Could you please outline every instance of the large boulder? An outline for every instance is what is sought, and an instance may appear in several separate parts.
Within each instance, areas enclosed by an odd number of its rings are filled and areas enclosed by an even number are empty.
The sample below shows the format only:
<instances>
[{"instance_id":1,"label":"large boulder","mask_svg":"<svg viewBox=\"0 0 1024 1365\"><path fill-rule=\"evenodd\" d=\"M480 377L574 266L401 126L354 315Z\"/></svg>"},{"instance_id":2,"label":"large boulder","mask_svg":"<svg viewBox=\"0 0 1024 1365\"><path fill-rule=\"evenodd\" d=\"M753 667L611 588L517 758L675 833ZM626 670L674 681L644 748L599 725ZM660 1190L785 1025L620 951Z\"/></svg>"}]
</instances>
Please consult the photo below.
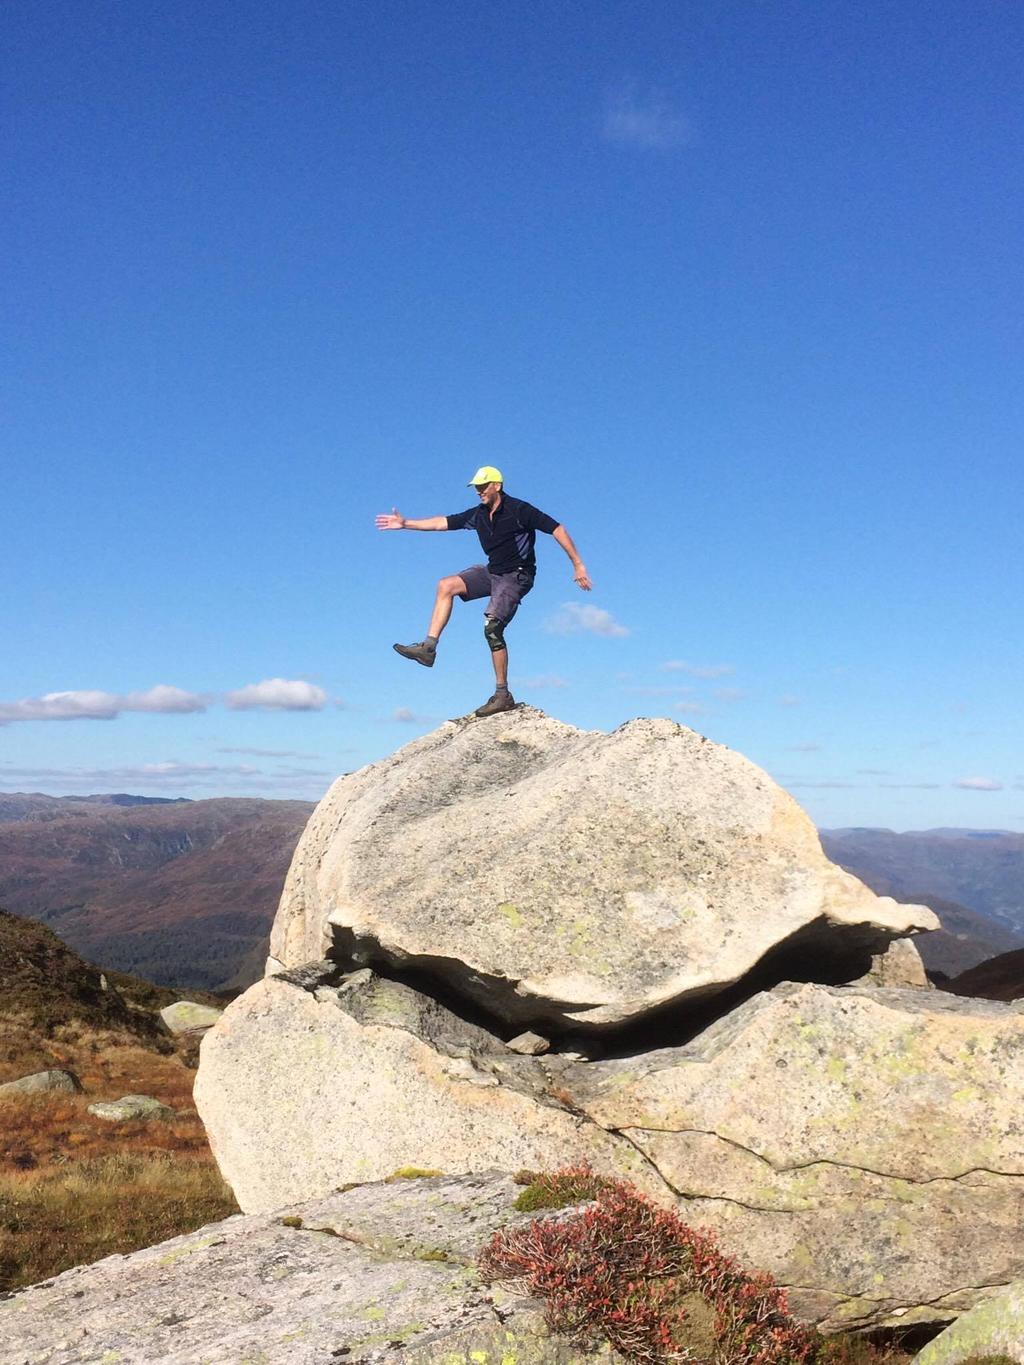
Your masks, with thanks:
<instances>
[{"instance_id":1,"label":"large boulder","mask_svg":"<svg viewBox=\"0 0 1024 1365\"><path fill-rule=\"evenodd\" d=\"M238 1216L135 1253L76 1268L0 1302L0 1353L4 1361L73 1365L102 1365L116 1360L141 1365L233 1365L246 1360L271 1365L315 1365L346 1359L369 1365L462 1365L512 1359L519 1365L554 1365L619 1360L606 1346L589 1355L576 1344L547 1333L542 1304L484 1287L474 1270L475 1254L494 1231L529 1216L514 1212L517 1188L506 1175L406 1181L354 1190L268 1216Z\"/></svg>"},{"instance_id":2,"label":"large boulder","mask_svg":"<svg viewBox=\"0 0 1024 1365\"><path fill-rule=\"evenodd\" d=\"M772 952L789 953L781 976L851 980L894 939L939 926L933 911L877 896L825 857L812 822L789 795L746 758L667 719L634 719L611 734L580 731L525 706L486 721L451 721L381 762L338 780L314 812L296 850L272 934L270 972L332 956L343 963L427 972L517 1027L608 1029L684 1002L705 1001L745 977Z\"/></svg>"},{"instance_id":3,"label":"large boulder","mask_svg":"<svg viewBox=\"0 0 1024 1365\"><path fill-rule=\"evenodd\" d=\"M716 1227L726 1248L748 1265L766 1269L788 1288L795 1312L827 1329L944 1321L982 1301L989 1289L1024 1275L1024 1131L1024 1006L967 1000L929 991L787 984L756 996L686 1045L582 1063L559 1053L523 1057L432 998L364 971L340 979L327 964L263 981L233 1003L203 1043L195 1097L220 1166L244 1210L260 1211L409 1166L461 1171L556 1167L584 1157L599 1171L624 1175L661 1200L682 1204L687 1221Z\"/></svg>"}]
</instances>

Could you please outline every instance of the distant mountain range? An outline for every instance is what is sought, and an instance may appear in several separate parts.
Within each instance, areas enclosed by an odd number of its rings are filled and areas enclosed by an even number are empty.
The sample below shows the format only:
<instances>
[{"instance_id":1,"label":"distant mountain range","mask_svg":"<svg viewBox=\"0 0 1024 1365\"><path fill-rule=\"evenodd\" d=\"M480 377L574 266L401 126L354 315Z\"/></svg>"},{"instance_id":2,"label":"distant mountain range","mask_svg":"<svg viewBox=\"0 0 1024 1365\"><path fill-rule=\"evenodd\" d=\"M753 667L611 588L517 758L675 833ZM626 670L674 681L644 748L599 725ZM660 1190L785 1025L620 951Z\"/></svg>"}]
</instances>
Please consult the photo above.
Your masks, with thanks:
<instances>
[{"instance_id":1,"label":"distant mountain range","mask_svg":"<svg viewBox=\"0 0 1024 1365\"><path fill-rule=\"evenodd\" d=\"M314 806L307 802L231 798L175 802L120 796L113 798L57 798L35 795L0 795L0 908L47 923L89 961L167 985L212 989L247 985L261 974L265 942L295 844Z\"/></svg>"},{"instance_id":2,"label":"distant mountain range","mask_svg":"<svg viewBox=\"0 0 1024 1365\"><path fill-rule=\"evenodd\" d=\"M94 963L166 985L212 990L242 988L261 976L269 931L294 847L314 806L308 802L233 798L191 801L131 796L62 797L0 794L0 908L50 924L68 944ZM933 907L944 928L917 941L928 969L953 977L990 958L1024 948L1024 836L1003 831L941 829L900 835L885 829L858 828L821 831L826 854L880 893Z\"/></svg>"},{"instance_id":3,"label":"distant mountain range","mask_svg":"<svg viewBox=\"0 0 1024 1365\"><path fill-rule=\"evenodd\" d=\"M123 793L79 796L55 797L42 794L12 794L0 793L0 822L21 820L27 816L41 812L53 812L59 808L74 803L92 805L131 807L157 805L176 805L190 802L188 798L171 798L140 796Z\"/></svg>"},{"instance_id":4,"label":"distant mountain range","mask_svg":"<svg viewBox=\"0 0 1024 1365\"><path fill-rule=\"evenodd\" d=\"M877 891L901 901L928 904L942 920L943 929L916 940L927 968L954 976L993 956L1024 947L1024 835L996 830L941 829L904 833L874 828L852 828L820 831L825 854Z\"/></svg>"}]
</instances>

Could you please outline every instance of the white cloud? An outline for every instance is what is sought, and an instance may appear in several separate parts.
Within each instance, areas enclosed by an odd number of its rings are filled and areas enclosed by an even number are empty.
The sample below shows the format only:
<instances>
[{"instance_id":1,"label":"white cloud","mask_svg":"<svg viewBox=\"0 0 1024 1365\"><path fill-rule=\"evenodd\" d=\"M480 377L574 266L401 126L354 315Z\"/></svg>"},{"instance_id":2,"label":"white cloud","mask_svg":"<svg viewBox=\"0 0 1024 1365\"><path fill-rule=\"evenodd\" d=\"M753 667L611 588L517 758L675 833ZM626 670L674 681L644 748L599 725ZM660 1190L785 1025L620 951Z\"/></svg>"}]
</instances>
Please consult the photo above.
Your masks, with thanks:
<instances>
[{"instance_id":1,"label":"white cloud","mask_svg":"<svg viewBox=\"0 0 1024 1365\"><path fill-rule=\"evenodd\" d=\"M95 689L55 691L38 697L0 703L0 726L33 721L112 720L125 713L174 714L182 715L204 712L216 698L210 695L191 692L172 685L158 684L148 689L124 694ZM328 702L327 694L320 687L305 681L274 678L229 692L222 698L231 709L320 710Z\"/></svg>"},{"instance_id":2,"label":"white cloud","mask_svg":"<svg viewBox=\"0 0 1024 1365\"><path fill-rule=\"evenodd\" d=\"M701 665L679 660L668 660L661 665L662 671L686 674L700 679L712 679L735 673L735 666L731 664L717 664Z\"/></svg>"},{"instance_id":3,"label":"white cloud","mask_svg":"<svg viewBox=\"0 0 1024 1365\"><path fill-rule=\"evenodd\" d=\"M575 603L564 603L557 614L547 621L545 628L550 634L567 635L587 632L606 637L624 637L629 635L629 629L617 622L608 611L594 606Z\"/></svg>"},{"instance_id":4,"label":"white cloud","mask_svg":"<svg viewBox=\"0 0 1024 1365\"><path fill-rule=\"evenodd\" d=\"M209 698L168 685L158 685L144 692L135 692L123 695L99 690L72 690L48 693L41 697L0 704L0 725L18 722L86 719L113 720L125 711L173 714L195 713L206 710Z\"/></svg>"},{"instance_id":5,"label":"white cloud","mask_svg":"<svg viewBox=\"0 0 1024 1365\"><path fill-rule=\"evenodd\" d=\"M228 706L235 710L258 709L283 710L321 710L328 700L326 692L321 688L306 681L272 678L226 693L225 700Z\"/></svg>"},{"instance_id":6,"label":"white cloud","mask_svg":"<svg viewBox=\"0 0 1024 1365\"><path fill-rule=\"evenodd\" d=\"M100 691L83 691L50 692L41 697L0 704L0 723L5 724L20 721L80 719L113 719L119 714L121 699L117 695Z\"/></svg>"},{"instance_id":7,"label":"white cloud","mask_svg":"<svg viewBox=\"0 0 1024 1365\"><path fill-rule=\"evenodd\" d=\"M189 692L174 686L159 684L144 692L129 693L123 700L123 709L128 711L173 714L186 714L205 711L209 698Z\"/></svg>"},{"instance_id":8,"label":"white cloud","mask_svg":"<svg viewBox=\"0 0 1024 1365\"><path fill-rule=\"evenodd\" d=\"M720 687L715 689L713 694L716 699L725 702L736 702L748 699L750 693L746 690L741 688L731 687Z\"/></svg>"},{"instance_id":9,"label":"white cloud","mask_svg":"<svg viewBox=\"0 0 1024 1365\"><path fill-rule=\"evenodd\" d=\"M810 789L819 790L842 789L855 789L859 784L843 781L790 781L787 786L792 789Z\"/></svg>"},{"instance_id":10,"label":"white cloud","mask_svg":"<svg viewBox=\"0 0 1024 1365\"><path fill-rule=\"evenodd\" d=\"M126 774L141 777L168 778L179 780L184 777L205 776L210 774L223 775L250 776L260 773L260 769L251 765L225 765L184 763L173 761L144 764L113 771L120 775Z\"/></svg>"},{"instance_id":11,"label":"white cloud","mask_svg":"<svg viewBox=\"0 0 1024 1365\"><path fill-rule=\"evenodd\" d=\"M325 778L333 774L297 768L280 767L271 772L246 764L230 765L169 761L105 768L33 768L8 765L0 766L0 790L19 790L30 784L32 790L44 790L60 794L86 795L101 792L130 791L139 794L162 794L174 796L190 793L211 796L229 793L241 796L259 792L268 796L290 796L311 799L322 793Z\"/></svg>"},{"instance_id":12,"label":"white cloud","mask_svg":"<svg viewBox=\"0 0 1024 1365\"><path fill-rule=\"evenodd\" d=\"M405 724L422 725L431 723L434 718L429 715L418 713L407 707L397 707L386 720Z\"/></svg>"},{"instance_id":13,"label":"white cloud","mask_svg":"<svg viewBox=\"0 0 1024 1365\"><path fill-rule=\"evenodd\" d=\"M105 783L143 782L163 784L167 782L177 783L198 778L249 777L260 775L263 770L249 765L226 765L186 763L169 761L108 768L34 768L5 765L0 769L0 778L6 783L12 778L40 780L56 780L69 783Z\"/></svg>"},{"instance_id":14,"label":"white cloud","mask_svg":"<svg viewBox=\"0 0 1024 1365\"><path fill-rule=\"evenodd\" d=\"M622 689L631 694L652 697L682 697L692 693L696 690L690 686L680 685L633 685Z\"/></svg>"},{"instance_id":15,"label":"white cloud","mask_svg":"<svg viewBox=\"0 0 1024 1365\"><path fill-rule=\"evenodd\" d=\"M955 780L952 785L960 789L980 791L998 791L1003 789L1003 782L992 778L979 776L973 776Z\"/></svg>"},{"instance_id":16,"label":"white cloud","mask_svg":"<svg viewBox=\"0 0 1024 1365\"><path fill-rule=\"evenodd\" d=\"M877 785L882 789L895 790L937 790L941 787L940 783L919 782L917 783L898 783L882 782Z\"/></svg>"},{"instance_id":17,"label":"white cloud","mask_svg":"<svg viewBox=\"0 0 1024 1365\"><path fill-rule=\"evenodd\" d=\"M690 131L686 121L663 92L652 89L642 96L633 90L624 90L609 99L606 104L603 131L607 140L618 145L650 150L668 150L682 145L690 139Z\"/></svg>"},{"instance_id":18,"label":"white cloud","mask_svg":"<svg viewBox=\"0 0 1024 1365\"><path fill-rule=\"evenodd\" d=\"M680 701L672 709L679 714L695 715L694 716L707 714L706 708L698 702Z\"/></svg>"},{"instance_id":19,"label":"white cloud","mask_svg":"<svg viewBox=\"0 0 1024 1365\"><path fill-rule=\"evenodd\" d=\"M517 687L527 690L564 689L570 686L568 680L557 674L546 674L518 680Z\"/></svg>"},{"instance_id":20,"label":"white cloud","mask_svg":"<svg viewBox=\"0 0 1024 1365\"><path fill-rule=\"evenodd\" d=\"M217 748L216 752L223 754L233 754L262 757L281 758L291 758L307 760L321 759L322 755L318 753L289 750L270 749L244 746L234 747L234 746Z\"/></svg>"},{"instance_id":21,"label":"white cloud","mask_svg":"<svg viewBox=\"0 0 1024 1365\"><path fill-rule=\"evenodd\" d=\"M785 694L779 698L779 705L786 707L794 707L802 704L802 698L791 694Z\"/></svg>"}]
</instances>

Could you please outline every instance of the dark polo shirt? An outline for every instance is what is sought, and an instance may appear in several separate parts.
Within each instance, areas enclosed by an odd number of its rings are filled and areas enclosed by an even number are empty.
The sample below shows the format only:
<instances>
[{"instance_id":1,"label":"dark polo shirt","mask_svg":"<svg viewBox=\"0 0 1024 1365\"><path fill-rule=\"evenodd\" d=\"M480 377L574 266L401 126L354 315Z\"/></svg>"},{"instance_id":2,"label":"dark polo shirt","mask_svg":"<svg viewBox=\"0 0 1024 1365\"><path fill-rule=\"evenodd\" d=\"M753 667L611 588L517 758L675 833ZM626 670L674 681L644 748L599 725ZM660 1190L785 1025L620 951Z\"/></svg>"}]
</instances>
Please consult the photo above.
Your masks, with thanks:
<instances>
[{"instance_id":1,"label":"dark polo shirt","mask_svg":"<svg viewBox=\"0 0 1024 1365\"><path fill-rule=\"evenodd\" d=\"M488 569L493 574L507 574L524 567L532 576L536 570L535 542L537 530L551 534L560 523L527 502L504 494L492 518L483 503L447 517L447 530L471 529L476 531L487 559Z\"/></svg>"}]
</instances>

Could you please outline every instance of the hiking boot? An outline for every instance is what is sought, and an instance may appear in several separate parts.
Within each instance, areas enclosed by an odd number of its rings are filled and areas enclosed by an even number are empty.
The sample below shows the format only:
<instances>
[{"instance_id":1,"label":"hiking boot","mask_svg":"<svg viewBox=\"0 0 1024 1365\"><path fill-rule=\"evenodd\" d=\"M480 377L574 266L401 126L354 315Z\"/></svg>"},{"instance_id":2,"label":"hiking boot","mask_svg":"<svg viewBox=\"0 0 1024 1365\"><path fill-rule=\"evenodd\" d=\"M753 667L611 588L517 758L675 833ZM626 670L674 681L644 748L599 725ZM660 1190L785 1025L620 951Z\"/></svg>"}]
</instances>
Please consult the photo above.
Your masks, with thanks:
<instances>
[{"instance_id":1,"label":"hiking boot","mask_svg":"<svg viewBox=\"0 0 1024 1365\"><path fill-rule=\"evenodd\" d=\"M410 645L394 644L393 649L402 656L415 661L428 668L433 667L436 655L436 650L421 641Z\"/></svg>"},{"instance_id":2,"label":"hiking boot","mask_svg":"<svg viewBox=\"0 0 1024 1365\"><path fill-rule=\"evenodd\" d=\"M508 690L501 692L496 691L485 704L475 710L475 716L480 717L485 717L502 712L514 709L516 705L515 700Z\"/></svg>"}]
</instances>

